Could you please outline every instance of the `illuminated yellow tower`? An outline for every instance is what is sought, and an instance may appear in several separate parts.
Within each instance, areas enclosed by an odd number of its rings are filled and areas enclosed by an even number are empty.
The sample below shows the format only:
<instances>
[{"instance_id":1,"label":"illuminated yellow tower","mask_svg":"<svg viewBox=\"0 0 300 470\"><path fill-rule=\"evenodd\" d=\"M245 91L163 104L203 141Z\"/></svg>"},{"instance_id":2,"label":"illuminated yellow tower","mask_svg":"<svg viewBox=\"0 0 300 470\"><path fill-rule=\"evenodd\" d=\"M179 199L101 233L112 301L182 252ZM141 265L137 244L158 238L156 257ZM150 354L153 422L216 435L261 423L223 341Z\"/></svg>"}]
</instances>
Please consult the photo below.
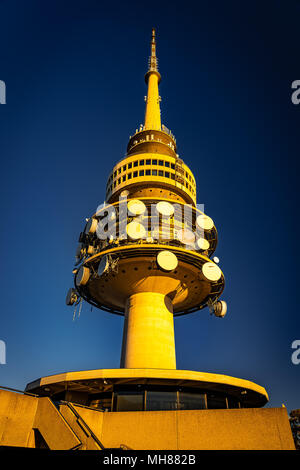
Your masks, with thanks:
<instances>
[{"instance_id":1,"label":"illuminated yellow tower","mask_svg":"<svg viewBox=\"0 0 300 470\"><path fill-rule=\"evenodd\" d=\"M158 70L155 33L152 29L150 65L145 77L147 92L144 122L129 139L126 156L115 164L108 178L106 190L106 200L87 221L80 235L74 270L74 287L68 291L67 304L80 308L82 299L98 308L124 317L124 326L120 368L71 372L42 378L27 385L26 391L58 401L65 400L59 409L66 419L70 416L64 407L70 402L78 406L76 413L89 419L94 431L106 446L117 447L122 443L136 449L259 448L274 448L281 445L292 446L286 426L287 418L280 409L266 418L256 410L245 410L262 407L269 399L264 388L252 382L224 375L176 369L174 317L207 308L218 317L225 317L227 305L220 297L224 289L224 277L214 253L217 245L217 232L213 220L196 205L196 182L193 173L178 155L175 137L161 122L159 87L161 76ZM274 444L262 436L266 435L265 419L273 419L277 430L281 425L287 439L285 445L278 433ZM216 427L222 435L222 443L213 431Z\"/></svg>"},{"instance_id":2,"label":"illuminated yellow tower","mask_svg":"<svg viewBox=\"0 0 300 470\"><path fill-rule=\"evenodd\" d=\"M118 402L118 384L142 385L147 382L151 390L147 390L148 401L154 385L165 386L167 393L174 385L174 409L190 407L185 401L185 389L194 390L194 406L202 408L221 407L260 406L266 403L267 395L264 389L256 384L229 377L191 371L180 371L176 369L174 329L174 317L196 311L208 306L211 312L220 317L224 316L227 308L225 302L218 300L224 289L224 276L217 263L217 258L211 259L217 245L217 231L211 218L196 206L196 182L193 173L178 155L175 137L161 122L159 87L161 76L158 70L155 33L153 28L148 71L145 76L147 91L144 122L129 139L126 156L114 166L108 178L105 203L89 218L79 238L74 275L75 286L68 291L67 304L74 305L83 299L94 306L118 315L124 315L124 327L120 369L101 370L100 377L90 371L81 373L81 388L85 377L91 374L97 381L97 393L100 383L106 398L101 399L101 393L94 399L92 391L87 387L83 400L98 406L104 405L111 410L121 410L125 406ZM71 398L74 386L70 383L66 385ZM109 404L107 391L111 391L113 403ZM178 386L183 383L181 398L177 392ZM55 382L55 395L62 388ZM143 397L143 409L148 409L147 403ZM210 394L205 394L202 390L210 390Z\"/></svg>"}]
</instances>

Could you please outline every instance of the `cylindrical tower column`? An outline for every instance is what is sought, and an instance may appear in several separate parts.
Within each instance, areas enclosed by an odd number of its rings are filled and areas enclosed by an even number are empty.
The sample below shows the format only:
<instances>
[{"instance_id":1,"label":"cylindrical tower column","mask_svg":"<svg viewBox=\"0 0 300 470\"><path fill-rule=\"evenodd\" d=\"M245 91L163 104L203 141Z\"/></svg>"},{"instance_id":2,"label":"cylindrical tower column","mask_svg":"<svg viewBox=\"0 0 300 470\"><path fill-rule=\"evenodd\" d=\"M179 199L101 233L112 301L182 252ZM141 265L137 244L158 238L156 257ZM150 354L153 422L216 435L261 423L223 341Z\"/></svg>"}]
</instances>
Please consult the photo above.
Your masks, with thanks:
<instances>
[{"instance_id":1,"label":"cylindrical tower column","mask_svg":"<svg viewBox=\"0 0 300 470\"><path fill-rule=\"evenodd\" d=\"M154 72L149 74L148 79L148 89L146 106L145 115L145 120L144 129L161 130L161 120L159 99L158 84L158 76L156 72Z\"/></svg>"},{"instance_id":2,"label":"cylindrical tower column","mask_svg":"<svg viewBox=\"0 0 300 470\"><path fill-rule=\"evenodd\" d=\"M122 368L144 368L176 369L175 345L174 332L173 309L171 300L163 294L150 292L136 293L129 297L126 304L121 363Z\"/></svg>"}]
</instances>

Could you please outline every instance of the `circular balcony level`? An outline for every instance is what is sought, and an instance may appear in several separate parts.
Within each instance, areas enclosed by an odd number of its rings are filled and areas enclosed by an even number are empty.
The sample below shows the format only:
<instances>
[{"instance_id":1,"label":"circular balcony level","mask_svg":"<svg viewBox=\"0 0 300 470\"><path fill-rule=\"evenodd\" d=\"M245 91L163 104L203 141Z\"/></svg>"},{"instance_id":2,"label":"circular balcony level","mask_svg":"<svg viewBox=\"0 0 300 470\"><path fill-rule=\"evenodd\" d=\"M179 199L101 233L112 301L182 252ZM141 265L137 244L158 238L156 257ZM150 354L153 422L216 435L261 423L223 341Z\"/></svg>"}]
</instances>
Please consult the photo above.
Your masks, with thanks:
<instances>
[{"instance_id":1,"label":"circular balcony level","mask_svg":"<svg viewBox=\"0 0 300 470\"><path fill-rule=\"evenodd\" d=\"M142 245L138 244L128 245L111 249L87 259L75 275L75 284L81 296L88 302L102 309L116 313L123 314L128 297L137 293L150 292L159 293L167 296L172 300L174 315L180 315L204 308L211 301L216 301L222 293L224 288L224 278L222 272L218 279L208 279L202 266L211 261L206 256L188 251L184 249L166 245L152 245L146 243ZM110 259L109 267L105 261L106 268L101 275L97 274L100 265L108 255ZM215 265L219 271L222 271Z\"/></svg>"}]
</instances>

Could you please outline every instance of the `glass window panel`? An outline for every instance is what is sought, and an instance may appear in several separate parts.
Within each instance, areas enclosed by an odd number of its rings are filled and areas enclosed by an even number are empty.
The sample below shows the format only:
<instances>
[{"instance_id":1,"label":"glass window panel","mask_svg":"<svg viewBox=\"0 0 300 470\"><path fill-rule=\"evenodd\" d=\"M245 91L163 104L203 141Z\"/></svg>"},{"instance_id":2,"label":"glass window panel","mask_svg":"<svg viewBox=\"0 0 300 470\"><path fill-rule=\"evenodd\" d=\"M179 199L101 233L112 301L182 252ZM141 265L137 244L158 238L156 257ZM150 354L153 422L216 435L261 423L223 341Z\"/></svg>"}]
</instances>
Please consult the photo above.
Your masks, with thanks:
<instances>
[{"instance_id":1,"label":"glass window panel","mask_svg":"<svg viewBox=\"0 0 300 470\"><path fill-rule=\"evenodd\" d=\"M165 410L173 410L177 409L177 391L147 391L146 400L146 410L150 411Z\"/></svg>"},{"instance_id":2,"label":"glass window panel","mask_svg":"<svg viewBox=\"0 0 300 470\"><path fill-rule=\"evenodd\" d=\"M163 171L162 170L158 170L160 171L158 172L159 176L163 176Z\"/></svg>"},{"instance_id":3,"label":"glass window panel","mask_svg":"<svg viewBox=\"0 0 300 470\"><path fill-rule=\"evenodd\" d=\"M156 176L157 174L157 170L152 170L152 175Z\"/></svg>"},{"instance_id":4,"label":"glass window panel","mask_svg":"<svg viewBox=\"0 0 300 470\"><path fill-rule=\"evenodd\" d=\"M146 160L146 165L151 165L151 160L149 159Z\"/></svg>"},{"instance_id":5,"label":"glass window panel","mask_svg":"<svg viewBox=\"0 0 300 470\"><path fill-rule=\"evenodd\" d=\"M157 160L155 159L156 160L152 160L152 165L157 165Z\"/></svg>"},{"instance_id":6,"label":"glass window panel","mask_svg":"<svg viewBox=\"0 0 300 470\"><path fill-rule=\"evenodd\" d=\"M207 405L208 409L226 409L227 407L226 397L215 394L208 394L207 397Z\"/></svg>"},{"instance_id":7,"label":"glass window panel","mask_svg":"<svg viewBox=\"0 0 300 470\"><path fill-rule=\"evenodd\" d=\"M139 164L142 166L143 164L144 166L144 160L140 160Z\"/></svg>"},{"instance_id":8,"label":"glass window panel","mask_svg":"<svg viewBox=\"0 0 300 470\"><path fill-rule=\"evenodd\" d=\"M144 176L144 170L140 170L139 172L139 176Z\"/></svg>"},{"instance_id":9,"label":"glass window panel","mask_svg":"<svg viewBox=\"0 0 300 470\"><path fill-rule=\"evenodd\" d=\"M146 175L151 175L151 170L146 170Z\"/></svg>"},{"instance_id":10,"label":"glass window panel","mask_svg":"<svg viewBox=\"0 0 300 470\"><path fill-rule=\"evenodd\" d=\"M136 170L133 174L133 177L137 177L138 176L138 172Z\"/></svg>"},{"instance_id":11,"label":"glass window panel","mask_svg":"<svg viewBox=\"0 0 300 470\"><path fill-rule=\"evenodd\" d=\"M138 166L138 161L135 161L134 163L134 167Z\"/></svg>"},{"instance_id":12,"label":"glass window panel","mask_svg":"<svg viewBox=\"0 0 300 470\"><path fill-rule=\"evenodd\" d=\"M239 403L237 399L233 397L227 397L228 404L228 408L232 408L231 409L235 408L239 408Z\"/></svg>"},{"instance_id":13,"label":"glass window panel","mask_svg":"<svg viewBox=\"0 0 300 470\"><path fill-rule=\"evenodd\" d=\"M115 411L143 411L144 396L144 392L118 392L115 396Z\"/></svg>"},{"instance_id":14,"label":"glass window panel","mask_svg":"<svg viewBox=\"0 0 300 470\"><path fill-rule=\"evenodd\" d=\"M165 161L165 165L166 167L170 167L170 163L167 161Z\"/></svg>"},{"instance_id":15,"label":"glass window panel","mask_svg":"<svg viewBox=\"0 0 300 470\"><path fill-rule=\"evenodd\" d=\"M132 168L132 163L128 163L128 169Z\"/></svg>"},{"instance_id":16,"label":"glass window panel","mask_svg":"<svg viewBox=\"0 0 300 470\"><path fill-rule=\"evenodd\" d=\"M206 405L205 394L201 393L181 392L179 392L179 409L188 409L192 410L201 409L205 409Z\"/></svg>"},{"instance_id":17,"label":"glass window panel","mask_svg":"<svg viewBox=\"0 0 300 470\"><path fill-rule=\"evenodd\" d=\"M163 160L159 160L159 165L162 166L164 165L164 161Z\"/></svg>"}]
</instances>

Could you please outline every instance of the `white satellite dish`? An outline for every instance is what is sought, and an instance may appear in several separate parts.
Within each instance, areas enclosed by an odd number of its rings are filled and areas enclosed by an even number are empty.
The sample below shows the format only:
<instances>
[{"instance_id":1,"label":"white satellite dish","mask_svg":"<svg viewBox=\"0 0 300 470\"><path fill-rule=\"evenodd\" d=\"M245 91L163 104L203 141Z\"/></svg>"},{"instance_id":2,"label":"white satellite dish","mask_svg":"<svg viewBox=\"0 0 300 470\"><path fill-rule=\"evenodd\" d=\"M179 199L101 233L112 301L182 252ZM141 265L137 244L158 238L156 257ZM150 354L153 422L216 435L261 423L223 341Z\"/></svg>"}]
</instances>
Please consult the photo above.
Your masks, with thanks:
<instances>
[{"instance_id":1,"label":"white satellite dish","mask_svg":"<svg viewBox=\"0 0 300 470\"><path fill-rule=\"evenodd\" d=\"M178 229L176 233L178 240L182 242L183 244L190 245L194 243L195 241L195 235L191 230L187 229Z\"/></svg>"},{"instance_id":2,"label":"white satellite dish","mask_svg":"<svg viewBox=\"0 0 300 470\"><path fill-rule=\"evenodd\" d=\"M77 286L82 285L86 285L88 281L90 276L90 272L89 268L85 267L86 266L81 266L77 274L76 279L76 284Z\"/></svg>"},{"instance_id":3,"label":"white satellite dish","mask_svg":"<svg viewBox=\"0 0 300 470\"><path fill-rule=\"evenodd\" d=\"M139 215L143 214L146 210L146 208L145 204L141 201L137 199L133 199L129 201L127 205L128 209L128 213L132 216Z\"/></svg>"},{"instance_id":4,"label":"white satellite dish","mask_svg":"<svg viewBox=\"0 0 300 470\"><path fill-rule=\"evenodd\" d=\"M164 201L159 201L156 206L156 210L162 215L166 217L169 217L174 214L174 209L173 205L168 202Z\"/></svg>"},{"instance_id":5,"label":"white satellite dish","mask_svg":"<svg viewBox=\"0 0 300 470\"><path fill-rule=\"evenodd\" d=\"M87 224L85 228L85 234L92 234L96 232L97 226L98 224L98 220L94 218L90 218L87 223Z\"/></svg>"},{"instance_id":6,"label":"white satellite dish","mask_svg":"<svg viewBox=\"0 0 300 470\"><path fill-rule=\"evenodd\" d=\"M160 268L165 271L171 271L175 269L178 265L178 260L176 255L172 252L167 250L163 250L158 253L157 258L157 263Z\"/></svg>"},{"instance_id":7,"label":"white satellite dish","mask_svg":"<svg viewBox=\"0 0 300 470\"><path fill-rule=\"evenodd\" d=\"M221 278L222 274L221 270L215 263L211 262L207 262L203 264L202 268L202 272L205 278L210 281L217 281Z\"/></svg>"},{"instance_id":8,"label":"white satellite dish","mask_svg":"<svg viewBox=\"0 0 300 470\"><path fill-rule=\"evenodd\" d=\"M196 243L197 249L204 250L208 250L210 245L209 241L207 239L203 238L198 238L200 239L197 239Z\"/></svg>"},{"instance_id":9,"label":"white satellite dish","mask_svg":"<svg viewBox=\"0 0 300 470\"><path fill-rule=\"evenodd\" d=\"M214 256L216 257L213 257L213 261L217 264L219 264L220 261L218 257Z\"/></svg>"},{"instance_id":10,"label":"white satellite dish","mask_svg":"<svg viewBox=\"0 0 300 470\"><path fill-rule=\"evenodd\" d=\"M70 288L67 293L66 300L66 304L68 305L72 305L77 301L78 297L77 293L74 288Z\"/></svg>"},{"instance_id":11,"label":"white satellite dish","mask_svg":"<svg viewBox=\"0 0 300 470\"><path fill-rule=\"evenodd\" d=\"M196 222L198 226L202 229L206 230L210 230L214 227L214 223L212 219L208 216L204 214L201 214L197 216Z\"/></svg>"},{"instance_id":12,"label":"white satellite dish","mask_svg":"<svg viewBox=\"0 0 300 470\"><path fill-rule=\"evenodd\" d=\"M126 231L128 235L130 238L135 240L137 239L144 238L146 234L146 231L144 226L138 222L135 221L131 221L126 227Z\"/></svg>"},{"instance_id":13,"label":"white satellite dish","mask_svg":"<svg viewBox=\"0 0 300 470\"><path fill-rule=\"evenodd\" d=\"M213 309L215 316L222 318L226 315L227 311L227 303L224 301L217 301L217 302L213 304Z\"/></svg>"},{"instance_id":14,"label":"white satellite dish","mask_svg":"<svg viewBox=\"0 0 300 470\"><path fill-rule=\"evenodd\" d=\"M99 264L97 272L98 276L100 276L106 272L108 271L109 267L109 260L107 256L105 255L101 260Z\"/></svg>"}]
</instances>

